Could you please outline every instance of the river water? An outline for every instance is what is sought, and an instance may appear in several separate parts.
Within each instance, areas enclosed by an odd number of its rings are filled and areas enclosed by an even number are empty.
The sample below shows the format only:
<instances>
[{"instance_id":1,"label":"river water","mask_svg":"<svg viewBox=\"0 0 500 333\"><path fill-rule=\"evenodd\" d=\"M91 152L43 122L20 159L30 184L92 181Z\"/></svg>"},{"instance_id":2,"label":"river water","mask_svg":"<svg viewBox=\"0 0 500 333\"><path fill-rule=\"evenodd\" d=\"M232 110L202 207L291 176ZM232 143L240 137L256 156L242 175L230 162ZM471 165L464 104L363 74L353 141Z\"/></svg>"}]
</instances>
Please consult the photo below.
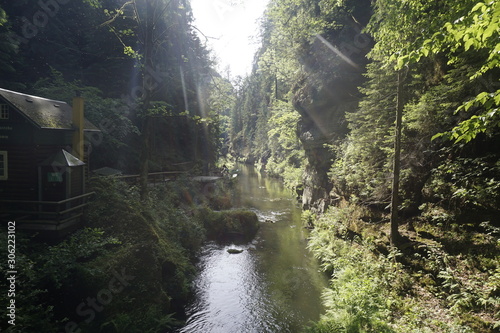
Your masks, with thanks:
<instances>
[{"instance_id":1,"label":"river water","mask_svg":"<svg viewBox=\"0 0 500 333\"><path fill-rule=\"evenodd\" d=\"M292 333L299 332L312 321L317 321L323 310L320 295L327 282L323 274L318 272L318 264L306 248L307 231L302 226L300 218L301 211L292 195L282 185L280 181L261 176L253 167L242 165L237 185L240 189L237 201L239 206L255 211L261 223L260 231L252 242L245 244L219 244L212 242L208 243L203 247L198 265L199 273L194 282L195 298L186 310L188 317L187 324L178 333ZM231 254L226 251L231 248L244 251L238 254Z\"/></svg>"}]
</instances>

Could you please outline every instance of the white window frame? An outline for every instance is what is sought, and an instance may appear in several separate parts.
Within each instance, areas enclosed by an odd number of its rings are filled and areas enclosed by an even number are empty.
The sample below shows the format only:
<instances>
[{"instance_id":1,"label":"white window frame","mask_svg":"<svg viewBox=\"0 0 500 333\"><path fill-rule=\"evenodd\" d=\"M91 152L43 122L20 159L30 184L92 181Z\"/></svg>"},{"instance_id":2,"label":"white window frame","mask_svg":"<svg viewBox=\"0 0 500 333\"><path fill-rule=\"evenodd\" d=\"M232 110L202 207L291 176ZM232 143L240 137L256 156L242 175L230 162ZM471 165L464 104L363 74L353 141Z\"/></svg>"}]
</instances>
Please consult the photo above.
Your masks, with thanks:
<instances>
[{"instance_id":1,"label":"white window frame","mask_svg":"<svg viewBox=\"0 0 500 333\"><path fill-rule=\"evenodd\" d=\"M0 104L0 120L8 120L10 115L9 108L10 109L8 105L6 104Z\"/></svg>"},{"instance_id":2,"label":"white window frame","mask_svg":"<svg viewBox=\"0 0 500 333\"><path fill-rule=\"evenodd\" d=\"M3 156L3 173L0 173L0 180L8 180L8 155L7 151L0 151L0 155Z\"/></svg>"}]
</instances>

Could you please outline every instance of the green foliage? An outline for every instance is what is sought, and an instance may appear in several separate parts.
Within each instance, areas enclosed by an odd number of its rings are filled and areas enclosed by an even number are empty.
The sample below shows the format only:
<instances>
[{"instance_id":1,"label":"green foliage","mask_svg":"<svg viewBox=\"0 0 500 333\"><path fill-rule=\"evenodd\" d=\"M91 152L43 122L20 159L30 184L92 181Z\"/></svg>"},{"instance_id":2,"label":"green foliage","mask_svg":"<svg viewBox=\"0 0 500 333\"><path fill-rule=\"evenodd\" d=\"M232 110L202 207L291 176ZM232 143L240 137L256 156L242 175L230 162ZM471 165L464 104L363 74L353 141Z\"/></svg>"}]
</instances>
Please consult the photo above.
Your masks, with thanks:
<instances>
[{"instance_id":1,"label":"green foliage","mask_svg":"<svg viewBox=\"0 0 500 333\"><path fill-rule=\"evenodd\" d=\"M0 26L2 26L8 21L6 15L5 11L0 7Z\"/></svg>"},{"instance_id":2,"label":"green foliage","mask_svg":"<svg viewBox=\"0 0 500 333\"><path fill-rule=\"evenodd\" d=\"M430 54L442 52L449 52L456 54L450 59L449 63L454 63L460 56L457 51L462 48L464 51L485 49L489 54L488 58L479 71L470 78L474 79L499 66L499 57L498 52L500 48L498 41L498 37L500 33L500 3L496 0L484 2L466 2L456 5L448 18L454 19L453 22L449 21L443 24L442 31L435 32L431 37L423 41L421 46L408 55L403 56L397 61L402 65L406 64L408 60L419 61L421 56L427 56ZM467 15L458 16L465 11Z\"/></svg>"},{"instance_id":3,"label":"green foliage","mask_svg":"<svg viewBox=\"0 0 500 333\"><path fill-rule=\"evenodd\" d=\"M129 117L130 109L122 99L103 98L103 92L97 88L83 85L81 81L68 82L65 80L62 73L52 68L51 76L46 78L41 78L34 85L34 94L48 98L64 101L71 105L76 91L80 92L84 100L85 117L101 130L101 134L96 134L86 137L87 142L92 145L93 152L91 160L92 168L96 169L103 166L111 166L123 170L129 169L124 165L123 154L131 149L127 143L127 138L139 134L139 130Z\"/></svg>"},{"instance_id":4,"label":"green foliage","mask_svg":"<svg viewBox=\"0 0 500 333\"><path fill-rule=\"evenodd\" d=\"M388 205L391 191L396 108L397 73L393 68L394 60L387 56L409 46L423 34L429 34L432 27L437 25L434 18L423 13L444 10L450 6L450 2L433 3L422 1L410 1L404 2L388 0L376 2L375 10L367 29L373 36L376 43L369 55L373 62L367 66L366 76L368 80L359 90L365 95L360 101L358 109L348 112L346 116L350 132L345 141L334 145L333 149L337 158L334 162L330 173L336 192L346 198L354 196L366 204ZM432 80L441 80L442 73L438 72L439 68L437 64L428 63L403 73L403 91L400 97L402 104L406 104L403 122L401 166L401 186L403 198L412 202L420 200L418 195L423 185L427 164L431 156L423 153L432 151L431 144L426 142L435 132L431 132L442 118L437 119L437 108L433 109L442 97L433 93L426 94L426 90L433 84Z\"/></svg>"},{"instance_id":5,"label":"green foliage","mask_svg":"<svg viewBox=\"0 0 500 333\"><path fill-rule=\"evenodd\" d=\"M473 115L468 119L461 122L449 132L439 133L435 134L432 138L432 140L442 137L448 140L452 140L456 143L463 141L467 143L474 139L481 133L488 133L493 131L496 127L500 127L500 118L498 110L498 106L500 105L500 89L493 93L482 92L473 99L462 105L456 110L457 113L463 110L468 111L473 105L487 110L477 115Z\"/></svg>"},{"instance_id":6,"label":"green foliage","mask_svg":"<svg viewBox=\"0 0 500 333\"><path fill-rule=\"evenodd\" d=\"M102 3L101 0L84 0L84 2L88 3L90 5L95 8L100 8L102 7Z\"/></svg>"},{"instance_id":7,"label":"green foliage","mask_svg":"<svg viewBox=\"0 0 500 333\"><path fill-rule=\"evenodd\" d=\"M238 239L244 239L248 240L253 238L259 228L259 223L257 215L253 211L241 210L213 211L206 208L203 208L197 211L198 219L204 222L208 237L214 239L222 241L235 237Z\"/></svg>"},{"instance_id":8,"label":"green foliage","mask_svg":"<svg viewBox=\"0 0 500 333\"><path fill-rule=\"evenodd\" d=\"M483 294L477 280L495 281L497 244L475 240L484 236L467 233L467 228L480 229L480 216L498 213L498 103L498 48L499 6L497 0L485 2L468 1L380 0L369 3L358 1L308 1L284 0L272 2L262 23L262 46L256 58L254 73L243 85L233 113L231 140L235 151L262 161L271 174L299 174L290 171L295 159L317 159L319 143L330 147L333 157L328 184L308 184L312 187L325 186L334 198L342 197L352 204L341 204L319 217L304 211L305 224L314 224L310 245L325 271L333 275L331 290L326 293L327 314L312 330L316 332L344 332L348 331L451 332L492 331L492 318L498 312L493 297L498 287L491 287ZM397 79L398 71L403 74L403 90L399 97L404 107L402 139L401 208L403 214L423 220L426 228L443 228L428 241L418 238L418 244L408 243L402 252L389 250L386 258L385 238L367 235L374 226L360 222L367 218L354 203L369 206L380 214L387 209L391 190ZM365 53L353 42L361 33L349 33L368 21L369 13L362 11L371 6L373 14L365 31L371 34L374 44L369 56L371 63L366 66L364 85L346 65L347 60L333 50L341 51L363 71ZM337 131L336 125L345 120L350 132L346 135L316 135L317 123L328 118L328 131ZM304 156L294 145L297 134L303 139L307 135L316 137L302 143L306 148ZM455 253L465 247L473 253L467 253L468 268ZM453 309L450 313L436 305L435 295L440 295L444 304ZM348 97L328 98L343 89L348 90ZM344 87L351 83L360 89L361 96ZM353 102L333 116L345 99ZM482 277L464 276L468 269ZM480 304L492 304L494 311L488 311ZM451 139L459 144L452 145L438 137ZM447 228L460 230L450 235ZM318 86L327 87L322 95ZM292 113L292 107L299 111L299 115ZM493 221L488 230L496 228Z\"/></svg>"},{"instance_id":9,"label":"green foliage","mask_svg":"<svg viewBox=\"0 0 500 333\"><path fill-rule=\"evenodd\" d=\"M105 235L102 230L86 228L77 232L63 242L54 245L40 244L20 233L16 233L16 269L22 273L17 280L16 297L16 307L17 317L15 329L25 331L57 331L60 320L55 317L54 313L60 301L56 295L62 291L69 289L70 281L75 281L82 277L97 273L99 269L88 264L97 256L104 256L114 247L120 244L116 238ZM7 240L6 234L2 232L1 243ZM7 286L2 285L2 290L9 290Z\"/></svg>"},{"instance_id":10,"label":"green foliage","mask_svg":"<svg viewBox=\"0 0 500 333\"><path fill-rule=\"evenodd\" d=\"M332 166L330 175L338 193L346 197L354 194L365 202L384 202L388 200L390 192L390 177L393 137L393 130L395 98L393 92L395 88L395 73L387 73L379 69L379 63L369 64L367 77L371 80L360 90L368 96L360 102L360 106L358 110L350 112L346 115L351 132L343 143L332 146L334 153L337 157Z\"/></svg>"},{"instance_id":11,"label":"green foliage","mask_svg":"<svg viewBox=\"0 0 500 333\"><path fill-rule=\"evenodd\" d=\"M200 248L205 238L205 228L201 222L191 217L183 210L177 208L175 204L183 193L178 192L178 184L172 184L171 186L159 187L155 188L150 195L148 207L152 207L150 211L152 219L156 222L158 226L165 234L171 242L181 245L182 251L187 253L190 258L194 258L198 249Z\"/></svg>"},{"instance_id":12,"label":"green foliage","mask_svg":"<svg viewBox=\"0 0 500 333\"><path fill-rule=\"evenodd\" d=\"M357 246L348 239L348 224L355 223L359 216L359 212L355 206L346 205L338 208L332 208L317 220L308 246L322 263L322 268L332 274L329 288L323 295L326 313L315 327L309 331L314 332L393 332L389 325L388 316L391 302L388 275L386 270L390 267L382 258L375 258L366 248ZM361 242L360 238L355 238L355 242Z\"/></svg>"},{"instance_id":13,"label":"green foliage","mask_svg":"<svg viewBox=\"0 0 500 333\"><path fill-rule=\"evenodd\" d=\"M276 101L270 110L271 116L268 121L268 125L270 129L268 132L268 141L267 146L270 151L270 156L266 166L266 170L269 175L282 178L286 186L293 189L299 187L302 182L303 164L305 157L296 133L296 125L299 119L299 114L293 108L290 102Z\"/></svg>"},{"instance_id":14,"label":"green foliage","mask_svg":"<svg viewBox=\"0 0 500 333\"><path fill-rule=\"evenodd\" d=\"M270 93L267 92L271 83L266 75L260 73L256 73L245 80L232 111L231 134L231 143L230 152L233 156L242 157L250 162L254 162L264 157L267 153L268 129L269 107Z\"/></svg>"},{"instance_id":15,"label":"green foliage","mask_svg":"<svg viewBox=\"0 0 500 333\"><path fill-rule=\"evenodd\" d=\"M33 23L32 2L2 3L0 34L1 87L69 102L78 88L86 101L87 118L102 130L102 136L94 134L94 153L91 169L108 166L136 175L140 166L140 152L145 150L155 171L171 170L174 163L205 160L206 164L215 162L220 143L217 113L222 111L209 104L212 95L216 95L211 78L217 74L213 72L209 53L195 33L191 23L193 19L189 3L179 0L169 1L165 0L143 1L85 0L47 6L47 20L42 27ZM141 146L141 133L148 132L145 137L155 143L146 148ZM145 126L143 114L155 119L154 126ZM189 112L189 120L178 115L185 111ZM123 49L131 51L133 58L124 55ZM27 21L18 19L25 16Z\"/></svg>"},{"instance_id":16,"label":"green foliage","mask_svg":"<svg viewBox=\"0 0 500 333\"><path fill-rule=\"evenodd\" d=\"M0 71L1 75L0 84L3 87L7 86L10 78L15 74L16 54L18 53L20 41L13 38L12 35L11 23L7 14L0 6Z\"/></svg>"},{"instance_id":17,"label":"green foliage","mask_svg":"<svg viewBox=\"0 0 500 333\"><path fill-rule=\"evenodd\" d=\"M395 87L396 83L394 65L398 62L408 65L403 97L405 106L403 119L401 195L405 203L402 208L415 207L422 203L422 191L432 170L440 164L442 156L439 149L445 144L441 141L431 142L431 138L450 138L458 142L467 142L481 133L489 134L482 139L494 145L497 122L495 80L487 76L474 76L485 63L492 45L466 52L444 49L444 41L442 52L427 53L428 57L421 57L416 64L403 57L421 52L414 47L420 42L430 46L430 39L445 35L440 29L447 23L462 15L466 21L473 25L473 19L469 22L466 15L476 3L469 1L458 4L451 1L435 3L416 0L404 2L388 0L377 2L368 30L374 36L376 43L370 55L374 62L367 67L368 82L359 90L366 95L359 104L359 109L346 115L351 132L341 144L335 144L331 147L337 157L332 166L330 175L336 192L346 198L354 196L364 203L386 205L390 192L393 143L393 125L395 114ZM494 189L494 185L478 184L476 193L482 198L476 203L491 206L487 197L478 194L486 188ZM490 22L490 11L480 4L474 11L484 11L486 21ZM467 29L460 20L455 22L454 29ZM460 191L454 196L467 196L476 194ZM494 69L484 73L492 74ZM486 87L489 92L481 92ZM443 178L437 182L447 182ZM432 12L440 15L427 15ZM490 2L488 6L495 6Z\"/></svg>"},{"instance_id":18,"label":"green foliage","mask_svg":"<svg viewBox=\"0 0 500 333\"><path fill-rule=\"evenodd\" d=\"M475 80L486 74L500 68L500 44L498 40L500 33L500 1L494 0L493 1L474 3L464 3L460 9L462 10L471 8L466 15L455 17L453 22L446 22L440 31L436 32L431 38L425 40L418 49L412 50L398 59L398 68L409 62L418 62L424 56L445 52L449 57L448 64L455 64L467 54L480 52L487 55L486 59L482 62L476 72L469 79ZM477 104L481 109L479 115L474 115L461 123L450 131L436 134L433 138L444 137L455 141L455 143L462 141L468 142L476 138L479 133L492 132L500 125L500 119L498 113L498 108L500 104L500 90L492 91L482 91L471 100L465 102L455 111L467 110Z\"/></svg>"},{"instance_id":19,"label":"green foliage","mask_svg":"<svg viewBox=\"0 0 500 333\"><path fill-rule=\"evenodd\" d=\"M493 210L497 209L500 203L500 183L497 178L500 173L500 165L495 155L491 155L480 158L458 158L454 160L447 160L434 170L429 182L423 190L434 200L440 200L445 207L452 208L459 210L476 209L486 209Z\"/></svg>"},{"instance_id":20,"label":"green foliage","mask_svg":"<svg viewBox=\"0 0 500 333\"><path fill-rule=\"evenodd\" d=\"M40 265L42 271L46 272L45 277L58 289L62 287L69 279L74 278L74 274L85 268L82 263L91 259L97 254L102 255L106 252L108 245L119 245L120 241L114 237L105 237L103 230L86 228L78 231L69 238L58 244L49 248L40 259L36 260Z\"/></svg>"},{"instance_id":21,"label":"green foliage","mask_svg":"<svg viewBox=\"0 0 500 333\"><path fill-rule=\"evenodd\" d=\"M419 43L425 39L430 37L448 20L453 19L453 13L460 12L467 6L475 2L470 0L464 1L459 4L452 0L448 0L437 2L433 2L422 0L412 0L403 2L395 0L383 0L375 2L375 10L368 27L369 32L373 35L377 43L371 52L371 56L379 60L384 61L385 65L394 66L396 63L401 64L401 60L395 60L398 56L403 57Z\"/></svg>"},{"instance_id":22,"label":"green foliage","mask_svg":"<svg viewBox=\"0 0 500 333\"><path fill-rule=\"evenodd\" d=\"M54 319L54 304L46 301L50 298L50 294L42 280L45 272L39 268L28 250L31 239L19 232L16 232L16 270L23 273L16 276L16 290L15 294L16 318L16 330L31 331L56 331L58 327L57 323ZM0 302L6 306L11 301L8 297L8 291L10 288L9 281L4 277L0 282L0 288L4 291L0 296ZM3 249L7 249L8 241L7 233L3 228L0 233L0 245ZM9 327L13 333L12 326L7 324L7 319L0 321L0 329L5 330ZM0 268L5 272L9 271L6 259L0 263ZM44 251L43 247L40 247L40 252Z\"/></svg>"},{"instance_id":23,"label":"green foliage","mask_svg":"<svg viewBox=\"0 0 500 333\"><path fill-rule=\"evenodd\" d=\"M140 201L137 188L129 186L123 182L107 178L97 178L92 181L92 189L98 194L87 212L87 217L91 225L97 225L112 231L123 239L131 241L131 236L136 242L139 235L147 239L152 238L158 241L157 236L161 235L164 242L166 242L164 250L186 251L192 256L200 246L205 232L202 225L188 216L184 211L178 208L185 201L185 197L190 191L180 183L163 186L155 187L146 202ZM122 228L118 230L112 229L113 225L117 220L121 221ZM109 207L113 207L111 211Z\"/></svg>"},{"instance_id":24,"label":"green foliage","mask_svg":"<svg viewBox=\"0 0 500 333\"><path fill-rule=\"evenodd\" d=\"M17 245L16 268L23 273L19 277L16 293L17 321L15 326L24 332L56 332L69 321L74 321L82 332L155 332L169 330L180 324L177 315L171 314L186 302L190 291L190 284L195 273L194 258L206 237L205 222L208 226L210 216L217 216L216 222L229 232L255 233L259 223L254 212L239 211L213 212L207 208L197 212L188 194L200 190L198 184L189 183L185 180L152 189L148 200L141 201L137 189L110 177L93 178L89 187L97 194L85 212L86 228L78 231L56 244L45 244L25 237L21 232L17 233ZM133 277L123 289L113 294L113 299L88 322L75 311L82 301L95 296L104 288L108 288L114 272L123 273ZM8 280L3 279L0 283L2 290L6 290ZM6 246L7 235L2 231L1 243ZM202 201L210 202L203 198L206 193L197 193ZM3 293L0 297L3 302L8 294ZM6 262L0 265L7 272Z\"/></svg>"},{"instance_id":25,"label":"green foliage","mask_svg":"<svg viewBox=\"0 0 500 333\"><path fill-rule=\"evenodd\" d=\"M451 311L456 314L465 313L472 311L480 311L484 309L488 309L493 313L494 319L493 327L499 326L500 303L497 296L499 286L498 275L498 266L495 271L488 277L486 286L483 280L475 279L464 281L458 278L458 273L449 268L440 271L437 277L441 280L440 286L442 291L441 295L447 303Z\"/></svg>"},{"instance_id":26,"label":"green foliage","mask_svg":"<svg viewBox=\"0 0 500 333\"><path fill-rule=\"evenodd\" d=\"M317 217L318 216L309 210L303 210L301 214L301 220L303 225L307 228L312 228Z\"/></svg>"},{"instance_id":27,"label":"green foliage","mask_svg":"<svg viewBox=\"0 0 500 333\"><path fill-rule=\"evenodd\" d=\"M310 332L471 332L479 331L493 332L498 324L498 250L495 237L469 239L476 245L464 246L468 239L464 229L444 233L439 232L441 242L418 243L414 251L389 249L386 256L380 253L382 239L367 226L360 228L361 220L367 214L361 207L344 202L316 219L308 246L321 263L321 267L331 276L330 286L323 295L326 312L318 323L309 328ZM456 242L457 249L452 250L450 243ZM361 228L363 234L355 234L355 230ZM490 266L486 265L488 257L492 259ZM427 229L436 235L436 230L445 229ZM474 246L478 247L477 252L472 253ZM446 309L440 307L441 301ZM480 257L481 263L476 262Z\"/></svg>"},{"instance_id":28,"label":"green foliage","mask_svg":"<svg viewBox=\"0 0 500 333\"><path fill-rule=\"evenodd\" d=\"M276 102L271 109L271 116L269 120L270 128L268 134L271 142L276 142L278 147L270 147L276 150L280 147L285 150L293 150L299 148L299 143L295 129L296 124L299 119L299 114L293 111L295 111L290 103L279 101Z\"/></svg>"},{"instance_id":29,"label":"green foliage","mask_svg":"<svg viewBox=\"0 0 500 333\"><path fill-rule=\"evenodd\" d=\"M208 102L210 112L210 116L217 125L219 139L220 141L221 155L225 156L228 151L228 139L231 133L232 119L231 109L235 103L236 96L234 88L229 81L218 77L213 77Z\"/></svg>"},{"instance_id":30,"label":"green foliage","mask_svg":"<svg viewBox=\"0 0 500 333\"><path fill-rule=\"evenodd\" d=\"M301 188L303 171L305 167L306 154L297 137L301 127L320 132L325 136L321 141L328 141L332 135L342 135L335 129L322 128L324 122L333 123L342 129L344 107L338 105L351 100L356 93L356 82L363 80L359 71L366 62L365 54L370 42L370 38L361 33L362 26L367 20L369 9L369 1L306 1L285 0L270 2L261 24L261 47L256 55L253 72L244 82L233 110L231 138L233 154L250 162L256 162L264 166L268 174L282 178L288 187ZM318 115L307 115L311 108L300 109L301 100L324 105L324 110L318 111ZM329 117L330 108L339 110L335 120ZM354 73L352 68L346 65L346 61L356 68ZM326 170L320 170L323 175Z\"/></svg>"},{"instance_id":31,"label":"green foliage","mask_svg":"<svg viewBox=\"0 0 500 333\"><path fill-rule=\"evenodd\" d=\"M173 313L165 315L157 306L151 306L144 315L144 316L139 319L134 314L124 313L118 313L99 327L102 332L131 333L155 333L155 332L171 330L182 325L182 322L175 318Z\"/></svg>"}]
</instances>

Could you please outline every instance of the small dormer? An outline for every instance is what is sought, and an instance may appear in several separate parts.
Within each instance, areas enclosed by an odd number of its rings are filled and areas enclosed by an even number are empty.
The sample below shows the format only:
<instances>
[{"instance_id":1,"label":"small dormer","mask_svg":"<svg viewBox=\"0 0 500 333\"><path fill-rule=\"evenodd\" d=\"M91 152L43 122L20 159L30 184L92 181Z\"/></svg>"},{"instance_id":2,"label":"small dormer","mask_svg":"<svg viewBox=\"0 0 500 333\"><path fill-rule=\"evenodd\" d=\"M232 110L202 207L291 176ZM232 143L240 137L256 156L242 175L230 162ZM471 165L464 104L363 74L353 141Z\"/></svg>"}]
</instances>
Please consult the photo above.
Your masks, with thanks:
<instances>
[{"instance_id":1,"label":"small dormer","mask_svg":"<svg viewBox=\"0 0 500 333\"><path fill-rule=\"evenodd\" d=\"M85 163L65 150L61 149L38 165L39 179L39 201L58 201L84 194L85 190L83 173Z\"/></svg>"}]
</instances>

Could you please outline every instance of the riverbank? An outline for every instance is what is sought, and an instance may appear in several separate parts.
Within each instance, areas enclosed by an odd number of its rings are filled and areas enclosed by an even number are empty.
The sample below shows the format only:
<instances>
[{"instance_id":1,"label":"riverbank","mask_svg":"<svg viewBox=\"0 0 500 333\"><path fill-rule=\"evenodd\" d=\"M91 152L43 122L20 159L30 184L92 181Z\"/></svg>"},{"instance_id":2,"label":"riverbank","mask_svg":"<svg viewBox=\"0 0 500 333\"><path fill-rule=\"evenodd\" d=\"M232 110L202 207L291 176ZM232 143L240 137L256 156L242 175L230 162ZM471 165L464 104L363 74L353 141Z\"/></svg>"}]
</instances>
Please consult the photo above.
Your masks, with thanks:
<instances>
[{"instance_id":1,"label":"riverbank","mask_svg":"<svg viewBox=\"0 0 500 333\"><path fill-rule=\"evenodd\" d=\"M389 212L338 199L323 215L304 210L302 216L304 227L311 229L308 247L320 261L322 269L330 278L330 286L323 294L323 302L327 309L321 320L309 328L309 333L352 332L478 332L493 333L500 329L500 230L496 225L497 216L484 210L459 215L454 211L429 203L421 206L420 214L407 217L400 222L401 243L396 249L390 246Z\"/></svg>"},{"instance_id":2,"label":"riverbank","mask_svg":"<svg viewBox=\"0 0 500 333\"><path fill-rule=\"evenodd\" d=\"M431 225L422 217L414 219L411 224L401 225L401 233L407 240L398 248L389 247L389 226L381 216L376 223L367 209L347 202L343 202L336 207L331 207L324 215L317 217L307 212L303 213L305 223L314 225L308 246L322 263L322 269L331 277L329 289L322 295L327 308L326 315L308 331L313 333L345 332L497 332L500 325L500 305L499 301L500 279L500 247L498 242L499 232L493 228L457 225Z\"/></svg>"},{"instance_id":3,"label":"riverbank","mask_svg":"<svg viewBox=\"0 0 500 333\"><path fill-rule=\"evenodd\" d=\"M196 262L199 250L209 235L223 231L225 224L237 219L243 226L247 212L212 213L212 209L227 209L231 207L234 195L234 184L229 180L222 180L208 185L186 179L181 179L151 188L148 200L142 202L137 188L111 178L99 178L93 180L90 185L96 196L86 211L84 228L58 242L46 242L21 233L17 234L17 269L20 276L16 293L17 311L19 315L15 331L36 332L165 332L181 325L182 313L191 293L191 283L196 274ZM1 240L7 249L7 236L2 232ZM0 282L3 291L8 289L5 280ZM207 221L204 214L212 214L213 219ZM7 329L3 320L1 329ZM1 294L2 301L8 295Z\"/></svg>"}]
</instances>

